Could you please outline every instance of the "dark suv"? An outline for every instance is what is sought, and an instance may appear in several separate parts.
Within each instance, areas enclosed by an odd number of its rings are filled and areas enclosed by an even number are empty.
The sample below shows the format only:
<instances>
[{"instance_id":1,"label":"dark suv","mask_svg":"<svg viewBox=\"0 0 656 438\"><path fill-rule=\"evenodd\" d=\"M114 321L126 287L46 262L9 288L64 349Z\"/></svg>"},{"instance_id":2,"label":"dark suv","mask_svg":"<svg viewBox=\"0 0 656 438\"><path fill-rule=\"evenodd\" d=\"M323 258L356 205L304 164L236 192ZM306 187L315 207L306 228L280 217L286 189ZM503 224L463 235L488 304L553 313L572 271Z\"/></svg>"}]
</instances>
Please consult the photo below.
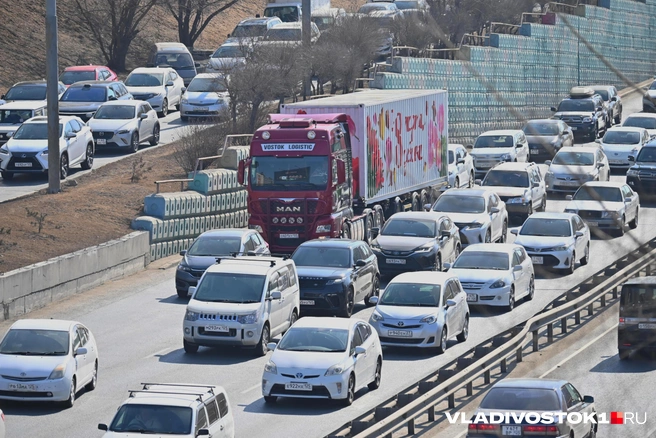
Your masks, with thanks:
<instances>
[{"instance_id":1,"label":"dark suv","mask_svg":"<svg viewBox=\"0 0 656 438\"><path fill-rule=\"evenodd\" d=\"M634 351L656 351L656 277L650 277L637 277L629 280L622 285L620 301L618 333L618 347L620 359L626 359Z\"/></svg>"},{"instance_id":2,"label":"dark suv","mask_svg":"<svg viewBox=\"0 0 656 438\"><path fill-rule=\"evenodd\" d=\"M602 97L594 92L590 87L574 87L571 92L571 96L561 101L558 107L552 107L551 110L555 112L552 118L564 121L572 130L576 138L581 138L589 141L593 141L600 136L600 133L605 131L609 125L607 123L608 117Z\"/></svg>"},{"instance_id":3,"label":"dark suv","mask_svg":"<svg viewBox=\"0 0 656 438\"><path fill-rule=\"evenodd\" d=\"M643 146L637 154L637 156L629 155L628 159L631 166L628 170L626 176L626 182L632 189L640 195L650 195L656 193L656 140L652 140Z\"/></svg>"}]
</instances>

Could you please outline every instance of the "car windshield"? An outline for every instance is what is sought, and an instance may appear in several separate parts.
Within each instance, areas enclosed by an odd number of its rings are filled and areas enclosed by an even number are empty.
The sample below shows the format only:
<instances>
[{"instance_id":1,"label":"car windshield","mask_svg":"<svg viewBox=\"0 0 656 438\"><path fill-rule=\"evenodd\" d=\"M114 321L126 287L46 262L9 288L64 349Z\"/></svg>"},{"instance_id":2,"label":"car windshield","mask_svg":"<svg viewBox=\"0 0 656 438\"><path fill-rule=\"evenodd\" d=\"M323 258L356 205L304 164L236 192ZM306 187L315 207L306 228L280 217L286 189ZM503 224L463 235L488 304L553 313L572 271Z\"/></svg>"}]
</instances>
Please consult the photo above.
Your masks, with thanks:
<instances>
[{"instance_id":1,"label":"car windshield","mask_svg":"<svg viewBox=\"0 0 656 438\"><path fill-rule=\"evenodd\" d=\"M465 269L480 269L503 270L509 270L509 257L506 253L494 252L488 252L470 251L461 253L452 268Z\"/></svg>"},{"instance_id":2,"label":"car windshield","mask_svg":"<svg viewBox=\"0 0 656 438\"><path fill-rule=\"evenodd\" d=\"M98 86L94 87L90 86L70 86L61 98L62 101L75 102L105 102L107 99L107 88Z\"/></svg>"},{"instance_id":3,"label":"car windshield","mask_svg":"<svg viewBox=\"0 0 656 438\"><path fill-rule=\"evenodd\" d=\"M301 37L302 37L300 28L288 29L277 29L273 28L268 31L266 35L266 39L272 41L301 41Z\"/></svg>"},{"instance_id":4,"label":"car windshield","mask_svg":"<svg viewBox=\"0 0 656 438\"><path fill-rule=\"evenodd\" d=\"M392 218L386 222L380 234L383 236L397 236L420 237L429 238L436 237L436 222L433 220L409 219Z\"/></svg>"},{"instance_id":5,"label":"car windshield","mask_svg":"<svg viewBox=\"0 0 656 438\"><path fill-rule=\"evenodd\" d=\"M649 147L647 148L642 148L638 154L636 161L639 162L644 162L651 163L656 162L656 147Z\"/></svg>"},{"instance_id":6,"label":"car windshield","mask_svg":"<svg viewBox=\"0 0 656 438\"><path fill-rule=\"evenodd\" d=\"M120 407L108 429L112 432L123 433L157 434L170 435L189 435L192 431L192 419L193 415L192 408L181 406L155 405L130 403L125 404Z\"/></svg>"},{"instance_id":7,"label":"car windshield","mask_svg":"<svg viewBox=\"0 0 656 438\"><path fill-rule=\"evenodd\" d=\"M533 388L492 388L485 397L480 405L480 409L511 411L556 411L561 410L558 395L554 390Z\"/></svg>"},{"instance_id":8,"label":"car windshield","mask_svg":"<svg viewBox=\"0 0 656 438\"><path fill-rule=\"evenodd\" d=\"M487 148L509 148L513 146L513 136L509 135L495 135L491 136L479 136L476 141L474 145L474 149Z\"/></svg>"},{"instance_id":9,"label":"car windshield","mask_svg":"<svg viewBox=\"0 0 656 438\"><path fill-rule=\"evenodd\" d=\"M192 256L228 256L240 252L241 246L241 236L200 236L187 251L187 255Z\"/></svg>"},{"instance_id":10,"label":"car windshield","mask_svg":"<svg viewBox=\"0 0 656 438\"><path fill-rule=\"evenodd\" d=\"M626 127L636 127L648 129L656 129L656 118L648 117L628 117L621 126Z\"/></svg>"},{"instance_id":11,"label":"car windshield","mask_svg":"<svg viewBox=\"0 0 656 438\"><path fill-rule=\"evenodd\" d=\"M589 152L576 152L560 150L556 155L553 160L552 164L559 165L590 166L594 164L594 157L593 153Z\"/></svg>"},{"instance_id":12,"label":"car windshield","mask_svg":"<svg viewBox=\"0 0 656 438\"><path fill-rule=\"evenodd\" d=\"M566 237L571 236L571 232L570 221L567 219L533 218L528 218L523 225L519 233L520 235L527 236L538 236L561 237Z\"/></svg>"},{"instance_id":13,"label":"car windshield","mask_svg":"<svg viewBox=\"0 0 656 438\"><path fill-rule=\"evenodd\" d=\"M31 140L47 140L48 136L47 131L47 123L27 123L20 126L12 138L14 139ZM61 123L59 126L59 137L61 137L63 127Z\"/></svg>"},{"instance_id":14,"label":"car windshield","mask_svg":"<svg viewBox=\"0 0 656 438\"><path fill-rule=\"evenodd\" d=\"M595 108L593 101L588 99L568 99L570 100L565 100L560 103L557 110L559 112L593 112Z\"/></svg>"},{"instance_id":15,"label":"car windshield","mask_svg":"<svg viewBox=\"0 0 656 438\"><path fill-rule=\"evenodd\" d=\"M454 152L450 150L448 152L448 164L454 164L455 159L454 156Z\"/></svg>"},{"instance_id":16,"label":"car windshield","mask_svg":"<svg viewBox=\"0 0 656 438\"><path fill-rule=\"evenodd\" d=\"M481 185L484 186L509 187L528 187L529 185L528 173L524 171L512 171L490 170L487 174Z\"/></svg>"},{"instance_id":17,"label":"car windshield","mask_svg":"<svg viewBox=\"0 0 656 438\"><path fill-rule=\"evenodd\" d=\"M386 288L378 304L380 305L399 306L426 307L439 307L441 300L440 298L441 288L439 284L394 283L390 283Z\"/></svg>"},{"instance_id":18,"label":"car windshield","mask_svg":"<svg viewBox=\"0 0 656 438\"><path fill-rule=\"evenodd\" d=\"M435 211L449 213L470 213L472 214L485 212L485 201L484 197L454 195L440 196L432 210Z\"/></svg>"},{"instance_id":19,"label":"car windshield","mask_svg":"<svg viewBox=\"0 0 656 438\"><path fill-rule=\"evenodd\" d=\"M220 78L199 78L197 77L192 80L187 89L187 92L223 92L227 91L224 79Z\"/></svg>"},{"instance_id":20,"label":"car windshield","mask_svg":"<svg viewBox=\"0 0 656 438\"><path fill-rule=\"evenodd\" d=\"M257 156L251 158L250 180L252 190L304 191L308 190L317 191L322 191L326 189L328 182L328 156L320 156L280 157L270 156Z\"/></svg>"},{"instance_id":21,"label":"car windshield","mask_svg":"<svg viewBox=\"0 0 656 438\"><path fill-rule=\"evenodd\" d=\"M268 29L266 24L260 24L254 25L240 25L236 26L231 35L231 37L259 37L264 36Z\"/></svg>"},{"instance_id":22,"label":"car windshield","mask_svg":"<svg viewBox=\"0 0 656 438\"><path fill-rule=\"evenodd\" d=\"M216 50L212 56L214 58L245 58L246 56L241 46L222 46Z\"/></svg>"},{"instance_id":23,"label":"car windshield","mask_svg":"<svg viewBox=\"0 0 656 438\"><path fill-rule=\"evenodd\" d=\"M284 22L294 22L299 21L298 7L294 6L288 6L284 7L269 7L265 8L264 13L264 17L276 17L280 18Z\"/></svg>"},{"instance_id":24,"label":"car windshield","mask_svg":"<svg viewBox=\"0 0 656 438\"><path fill-rule=\"evenodd\" d=\"M93 116L94 119L114 119L127 120L135 118L135 107L130 105L102 105Z\"/></svg>"},{"instance_id":25,"label":"car windshield","mask_svg":"<svg viewBox=\"0 0 656 438\"><path fill-rule=\"evenodd\" d=\"M573 200L580 201L588 201L592 200L597 201L618 202L622 202L622 197L620 188L616 187L600 187L584 185L577 190L573 197Z\"/></svg>"},{"instance_id":26,"label":"car windshield","mask_svg":"<svg viewBox=\"0 0 656 438\"><path fill-rule=\"evenodd\" d=\"M350 250L346 248L334 248L319 246L320 247L310 246L301 246L293 253L292 258L297 266L335 267L338 268L351 268L351 263Z\"/></svg>"},{"instance_id":27,"label":"car windshield","mask_svg":"<svg viewBox=\"0 0 656 438\"><path fill-rule=\"evenodd\" d=\"M163 73L133 73L128 76L125 82L125 86L136 87L155 87L163 85Z\"/></svg>"},{"instance_id":28,"label":"car windshield","mask_svg":"<svg viewBox=\"0 0 656 438\"><path fill-rule=\"evenodd\" d=\"M18 125L31 118L33 114L32 110L24 110L19 109L15 110L0 110L0 124Z\"/></svg>"},{"instance_id":29,"label":"car windshield","mask_svg":"<svg viewBox=\"0 0 656 438\"><path fill-rule=\"evenodd\" d=\"M64 71L60 77L59 80L66 85L70 85L76 82L83 81L94 80L96 79L96 75L95 71Z\"/></svg>"},{"instance_id":30,"label":"car windshield","mask_svg":"<svg viewBox=\"0 0 656 438\"><path fill-rule=\"evenodd\" d=\"M42 85L18 85L10 89L6 94L4 98L6 101L25 100L46 100L46 87L45 83Z\"/></svg>"},{"instance_id":31,"label":"car windshield","mask_svg":"<svg viewBox=\"0 0 656 438\"><path fill-rule=\"evenodd\" d=\"M166 66L173 68L177 70L181 70L194 69L194 62L191 56L187 53L157 53L155 65L159 67Z\"/></svg>"},{"instance_id":32,"label":"car windshield","mask_svg":"<svg viewBox=\"0 0 656 438\"><path fill-rule=\"evenodd\" d=\"M523 131L526 135L531 136L555 136L559 135L559 128L557 123L549 122L531 122L524 126Z\"/></svg>"},{"instance_id":33,"label":"car windshield","mask_svg":"<svg viewBox=\"0 0 656 438\"><path fill-rule=\"evenodd\" d=\"M69 350L69 331L32 329L10 329L0 344L0 354L11 355L46 356L64 356L68 354Z\"/></svg>"},{"instance_id":34,"label":"car windshield","mask_svg":"<svg viewBox=\"0 0 656 438\"><path fill-rule=\"evenodd\" d=\"M296 351L327 352L345 352L348 344L349 331L345 329L322 328L308 327L292 327L282 338L275 350Z\"/></svg>"},{"instance_id":35,"label":"car windshield","mask_svg":"<svg viewBox=\"0 0 656 438\"><path fill-rule=\"evenodd\" d=\"M211 273L206 273L198 285L197 291L194 296L194 300L209 302L240 303L255 303L260 302L263 292L266 278L264 275L236 274L225 272L213 272Z\"/></svg>"},{"instance_id":36,"label":"car windshield","mask_svg":"<svg viewBox=\"0 0 656 438\"><path fill-rule=\"evenodd\" d=\"M640 132L636 132L616 131L610 130L604 135L603 139L603 143L608 144L625 144L630 145L639 144L642 136Z\"/></svg>"}]
</instances>

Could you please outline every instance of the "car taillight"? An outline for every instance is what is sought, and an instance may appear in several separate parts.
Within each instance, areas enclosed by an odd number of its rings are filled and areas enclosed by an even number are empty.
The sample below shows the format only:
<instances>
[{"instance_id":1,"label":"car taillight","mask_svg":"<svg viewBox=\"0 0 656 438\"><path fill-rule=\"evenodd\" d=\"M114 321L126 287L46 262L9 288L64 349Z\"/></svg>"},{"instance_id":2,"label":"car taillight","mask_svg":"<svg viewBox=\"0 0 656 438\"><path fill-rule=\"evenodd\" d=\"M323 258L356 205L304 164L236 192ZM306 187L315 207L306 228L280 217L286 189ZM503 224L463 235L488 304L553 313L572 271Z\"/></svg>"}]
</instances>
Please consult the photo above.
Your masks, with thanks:
<instances>
[{"instance_id":1,"label":"car taillight","mask_svg":"<svg viewBox=\"0 0 656 438\"><path fill-rule=\"evenodd\" d=\"M552 425L546 426L548 425L527 425L523 427L523 434L528 435L558 435L559 431L557 426Z\"/></svg>"},{"instance_id":2,"label":"car taillight","mask_svg":"<svg viewBox=\"0 0 656 438\"><path fill-rule=\"evenodd\" d=\"M4 423L5 420L5 416L3 412L0 413L0 417Z\"/></svg>"},{"instance_id":3,"label":"car taillight","mask_svg":"<svg viewBox=\"0 0 656 438\"><path fill-rule=\"evenodd\" d=\"M500 430L500 426L497 424L469 424L467 429L471 432L497 432Z\"/></svg>"}]
</instances>

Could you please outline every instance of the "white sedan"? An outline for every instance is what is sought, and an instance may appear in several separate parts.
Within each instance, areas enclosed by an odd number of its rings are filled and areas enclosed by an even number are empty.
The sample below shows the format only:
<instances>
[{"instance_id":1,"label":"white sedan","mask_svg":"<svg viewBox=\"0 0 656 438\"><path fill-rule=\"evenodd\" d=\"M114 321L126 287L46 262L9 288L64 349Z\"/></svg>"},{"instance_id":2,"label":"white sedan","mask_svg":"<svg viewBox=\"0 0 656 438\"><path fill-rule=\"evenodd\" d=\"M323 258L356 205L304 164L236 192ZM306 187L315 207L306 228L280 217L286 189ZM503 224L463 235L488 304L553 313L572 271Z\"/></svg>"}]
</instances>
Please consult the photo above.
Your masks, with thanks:
<instances>
[{"instance_id":1,"label":"white sedan","mask_svg":"<svg viewBox=\"0 0 656 438\"><path fill-rule=\"evenodd\" d=\"M156 112L149 103L138 100L129 100L127 101L111 101L101 105L94 115L87 123L92 131L97 147L125 149L132 153L137 152L141 143L147 141L153 146L159 144L160 134L160 126Z\"/></svg>"},{"instance_id":2,"label":"white sedan","mask_svg":"<svg viewBox=\"0 0 656 438\"><path fill-rule=\"evenodd\" d=\"M519 230L513 229L511 233L517 235L514 243L523 246L535 266L558 269L566 269L569 273L573 273L577 262L580 261L581 265L586 265L590 258L590 231L588 227L578 215L570 213L560 213L542 212L533 214L527 219Z\"/></svg>"},{"instance_id":3,"label":"white sedan","mask_svg":"<svg viewBox=\"0 0 656 438\"><path fill-rule=\"evenodd\" d=\"M454 274L438 272L402 273L395 277L387 286L382 297L372 296L369 301L377 305L370 319L370 323L378 333L383 346L415 347L426 348L430 347L437 348L438 353L444 353L449 339L456 337L459 342L467 341L469 326L469 309L466 295L458 279Z\"/></svg>"},{"instance_id":4,"label":"white sedan","mask_svg":"<svg viewBox=\"0 0 656 438\"><path fill-rule=\"evenodd\" d=\"M445 264L450 273L457 275L467 295L468 305L504 306L508 311L512 311L518 299L532 300L535 292L535 278L533 264L522 246L514 244L499 244L484 243L469 246L463 251L453 265Z\"/></svg>"},{"instance_id":5,"label":"white sedan","mask_svg":"<svg viewBox=\"0 0 656 438\"><path fill-rule=\"evenodd\" d=\"M472 157L467 151L463 145L457 144L448 144L448 182L449 187L456 188L466 187L470 188L474 186L475 178L475 171Z\"/></svg>"},{"instance_id":6,"label":"white sedan","mask_svg":"<svg viewBox=\"0 0 656 438\"><path fill-rule=\"evenodd\" d=\"M278 344L272 343L267 347L274 352L265 366L262 378L262 392L266 403L273 403L280 397L338 399L345 405L351 405L358 390L366 386L373 391L380 386L383 359L381 346L377 333L368 323L356 319L338 318L304 317L296 322L282 338Z\"/></svg>"},{"instance_id":7,"label":"white sedan","mask_svg":"<svg viewBox=\"0 0 656 438\"><path fill-rule=\"evenodd\" d=\"M75 401L77 392L83 387L88 391L95 389L97 383L98 363L98 351L94 337L84 325L76 321L24 319L13 324L0 344L0 368L2 372L0 379L0 399L18 401L62 401L66 407L72 407Z\"/></svg>"},{"instance_id":8,"label":"white sedan","mask_svg":"<svg viewBox=\"0 0 656 438\"><path fill-rule=\"evenodd\" d=\"M160 117L165 117L170 109L175 108L179 108L183 94L185 90L184 81L173 68L159 67L141 67L133 70L127 78L125 84L129 92L133 95L134 99L147 101L157 112Z\"/></svg>"},{"instance_id":9,"label":"white sedan","mask_svg":"<svg viewBox=\"0 0 656 438\"><path fill-rule=\"evenodd\" d=\"M628 169L632 164L629 160L629 156L636 156L644 145L649 142L651 138L646 128L630 127L613 127L606 132L602 139L597 139L596 142L600 144L601 148L608 159L609 164L611 168L619 168Z\"/></svg>"}]
</instances>

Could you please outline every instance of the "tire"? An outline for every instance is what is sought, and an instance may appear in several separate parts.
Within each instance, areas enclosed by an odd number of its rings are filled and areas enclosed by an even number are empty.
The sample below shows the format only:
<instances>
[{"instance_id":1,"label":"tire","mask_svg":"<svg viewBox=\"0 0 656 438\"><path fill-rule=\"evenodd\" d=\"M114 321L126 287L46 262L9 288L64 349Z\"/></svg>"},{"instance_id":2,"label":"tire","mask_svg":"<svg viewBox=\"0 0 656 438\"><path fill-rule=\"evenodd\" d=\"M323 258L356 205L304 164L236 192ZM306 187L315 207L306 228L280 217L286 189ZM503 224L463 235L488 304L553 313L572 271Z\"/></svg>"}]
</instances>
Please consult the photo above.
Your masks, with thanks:
<instances>
[{"instance_id":1,"label":"tire","mask_svg":"<svg viewBox=\"0 0 656 438\"><path fill-rule=\"evenodd\" d=\"M93 167L94 157L94 147L93 143L88 143L84 161L83 160L80 167L84 170L88 170L92 168Z\"/></svg>"},{"instance_id":2,"label":"tire","mask_svg":"<svg viewBox=\"0 0 656 438\"><path fill-rule=\"evenodd\" d=\"M574 251L572 254L572 259L570 265L571 266L566 269L567 275L569 275L574 274L576 265L576 254Z\"/></svg>"},{"instance_id":3,"label":"tire","mask_svg":"<svg viewBox=\"0 0 656 438\"><path fill-rule=\"evenodd\" d=\"M197 353L199 349L199 345L190 343L185 340L183 340L183 346L185 353L189 354L193 354Z\"/></svg>"},{"instance_id":4,"label":"tire","mask_svg":"<svg viewBox=\"0 0 656 438\"><path fill-rule=\"evenodd\" d=\"M596 432L594 428L594 425L591 425L591 427L590 431L586 437L587 438L596 438Z\"/></svg>"},{"instance_id":5,"label":"tire","mask_svg":"<svg viewBox=\"0 0 656 438\"><path fill-rule=\"evenodd\" d=\"M138 133L134 132L131 137L131 143L129 151L131 153L136 153L139 149L139 138Z\"/></svg>"},{"instance_id":6,"label":"tire","mask_svg":"<svg viewBox=\"0 0 656 438\"><path fill-rule=\"evenodd\" d=\"M340 237L344 239L351 239L351 232L350 227L348 223L344 222L342 225Z\"/></svg>"},{"instance_id":7,"label":"tire","mask_svg":"<svg viewBox=\"0 0 656 438\"><path fill-rule=\"evenodd\" d=\"M290 323L289 328L291 328L298 319L298 315L296 310L293 310L290 320Z\"/></svg>"},{"instance_id":8,"label":"tire","mask_svg":"<svg viewBox=\"0 0 656 438\"><path fill-rule=\"evenodd\" d=\"M639 209L637 209L636 212L636 214L634 218L629 224L630 229L635 229L638 227L639 221Z\"/></svg>"},{"instance_id":9,"label":"tire","mask_svg":"<svg viewBox=\"0 0 656 438\"><path fill-rule=\"evenodd\" d=\"M159 124L156 124L153 129L153 133L151 138L148 143L152 146L155 146L159 143L160 139L160 128Z\"/></svg>"},{"instance_id":10,"label":"tire","mask_svg":"<svg viewBox=\"0 0 656 438\"><path fill-rule=\"evenodd\" d=\"M277 401L277 397L275 396L264 396L264 400L266 404L275 404Z\"/></svg>"},{"instance_id":11,"label":"tire","mask_svg":"<svg viewBox=\"0 0 656 438\"><path fill-rule=\"evenodd\" d=\"M368 388L372 391L378 389L380 386L381 379L382 373L382 359L379 357L377 360L377 365L376 367L374 380L368 384Z\"/></svg>"},{"instance_id":12,"label":"tire","mask_svg":"<svg viewBox=\"0 0 656 438\"><path fill-rule=\"evenodd\" d=\"M619 359L622 360L627 360L629 357L631 353L631 351L630 350L620 349L619 352Z\"/></svg>"},{"instance_id":13,"label":"tire","mask_svg":"<svg viewBox=\"0 0 656 438\"><path fill-rule=\"evenodd\" d=\"M354 307L355 303L354 304L355 294L353 288L349 287L346 298L340 310L339 317L350 318L353 312Z\"/></svg>"},{"instance_id":14,"label":"tire","mask_svg":"<svg viewBox=\"0 0 656 438\"><path fill-rule=\"evenodd\" d=\"M92 391L96 388L97 384L98 367L98 363L96 360L94 368L94 373L91 381L85 385L85 390L88 391Z\"/></svg>"},{"instance_id":15,"label":"tire","mask_svg":"<svg viewBox=\"0 0 656 438\"><path fill-rule=\"evenodd\" d=\"M159 113L158 111L158 116L161 118L166 117L168 114L169 109L168 108L168 100L165 98L162 103L162 109Z\"/></svg>"},{"instance_id":16,"label":"tire","mask_svg":"<svg viewBox=\"0 0 656 438\"><path fill-rule=\"evenodd\" d=\"M527 218L531 216L532 215L534 211L533 212L532 200L531 203L528 207L527 216Z\"/></svg>"},{"instance_id":17,"label":"tire","mask_svg":"<svg viewBox=\"0 0 656 438\"><path fill-rule=\"evenodd\" d=\"M539 211L544 212L546 211L547 203L547 196L546 191L545 191Z\"/></svg>"},{"instance_id":18,"label":"tire","mask_svg":"<svg viewBox=\"0 0 656 438\"><path fill-rule=\"evenodd\" d=\"M620 237L624 235L625 233L625 226L626 222L625 221L625 217L623 216L621 221L620 226L617 231L618 236Z\"/></svg>"},{"instance_id":19,"label":"tire","mask_svg":"<svg viewBox=\"0 0 656 438\"><path fill-rule=\"evenodd\" d=\"M351 374L348 381L347 386L347 396L346 398L341 400L342 405L345 406L351 406L354 400L355 396L355 378L353 374Z\"/></svg>"},{"instance_id":20,"label":"tire","mask_svg":"<svg viewBox=\"0 0 656 438\"><path fill-rule=\"evenodd\" d=\"M365 301L365 306L368 307L373 307L374 305L369 302L369 299L374 296L378 296L379 295L380 285L380 280L378 276L377 275L374 279L373 286L372 290L370 294L366 296Z\"/></svg>"},{"instance_id":21,"label":"tire","mask_svg":"<svg viewBox=\"0 0 656 438\"><path fill-rule=\"evenodd\" d=\"M581 266L584 266L588 264L590 255L589 252L589 242L587 246L586 245L585 253L583 257L580 261Z\"/></svg>"},{"instance_id":22,"label":"tire","mask_svg":"<svg viewBox=\"0 0 656 438\"><path fill-rule=\"evenodd\" d=\"M8 181L13 179L15 174L7 172L2 172L1 175L3 179L3 180Z\"/></svg>"},{"instance_id":23,"label":"tire","mask_svg":"<svg viewBox=\"0 0 656 438\"><path fill-rule=\"evenodd\" d=\"M368 214L365 218L365 222L364 231L365 232L364 241L368 244L370 244L371 240L371 229L373 225L374 221L373 215Z\"/></svg>"},{"instance_id":24,"label":"tire","mask_svg":"<svg viewBox=\"0 0 656 438\"><path fill-rule=\"evenodd\" d=\"M475 183L475 177L473 172L470 172L470 174L468 184L468 188L470 188L474 187Z\"/></svg>"},{"instance_id":25,"label":"tire","mask_svg":"<svg viewBox=\"0 0 656 438\"><path fill-rule=\"evenodd\" d=\"M509 312L510 312L514 309L515 305L515 295L514 286L512 286L510 292L509 300L509 304L506 306L506 310Z\"/></svg>"},{"instance_id":26,"label":"tire","mask_svg":"<svg viewBox=\"0 0 656 438\"><path fill-rule=\"evenodd\" d=\"M507 239L508 229L508 224L505 220L502 227L502 234L500 238L499 239L499 243L506 243Z\"/></svg>"},{"instance_id":27,"label":"tire","mask_svg":"<svg viewBox=\"0 0 656 438\"><path fill-rule=\"evenodd\" d=\"M67 408L72 408L74 405L76 398L77 387L76 386L76 379L74 376L72 379L71 385L71 389L69 394L69 398L63 402L64 407Z\"/></svg>"},{"instance_id":28,"label":"tire","mask_svg":"<svg viewBox=\"0 0 656 438\"><path fill-rule=\"evenodd\" d=\"M185 291L178 289L176 291L179 298L184 299L188 298L188 291Z\"/></svg>"},{"instance_id":29,"label":"tire","mask_svg":"<svg viewBox=\"0 0 656 438\"><path fill-rule=\"evenodd\" d=\"M448 327L443 325L442 330L440 336L440 343L437 348L437 353L440 354L444 354L447 348L448 334Z\"/></svg>"},{"instance_id":30,"label":"tire","mask_svg":"<svg viewBox=\"0 0 656 438\"><path fill-rule=\"evenodd\" d=\"M263 327L261 336L259 341L254 350L255 356L260 357L265 356L268 351L267 345L270 341L270 329L267 322Z\"/></svg>"},{"instance_id":31,"label":"tire","mask_svg":"<svg viewBox=\"0 0 656 438\"><path fill-rule=\"evenodd\" d=\"M68 155L65 153L63 153L60 159L60 180L65 180L68 175L69 170L69 166Z\"/></svg>"},{"instance_id":32,"label":"tire","mask_svg":"<svg viewBox=\"0 0 656 438\"><path fill-rule=\"evenodd\" d=\"M534 277L531 277L529 284L529 288L527 296L525 297L525 301L530 301L534 298L535 288Z\"/></svg>"},{"instance_id":33,"label":"tire","mask_svg":"<svg viewBox=\"0 0 656 438\"><path fill-rule=\"evenodd\" d=\"M437 253L439 254L436 255L435 264L433 268L433 271L438 272L442 272L443 269L442 260L441 254Z\"/></svg>"},{"instance_id":34,"label":"tire","mask_svg":"<svg viewBox=\"0 0 656 438\"><path fill-rule=\"evenodd\" d=\"M622 114L621 110L617 116L616 116L614 120L615 120L615 124L621 124Z\"/></svg>"},{"instance_id":35,"label":"tire","mask_svg":"<svg viewBox=\"0 0 656 438\"><path fill-rule=\"evenodd\" d=\"M414 196L413 194L412 203L412 211L423 211L423 206L420 205L420 199L419 195Z\"/></svg>"},{"instance_id":36,"label":"tire","mask_svg":"<svg viewBox=\"0 0 656 438\"><path fill-rule=\"evenodd\" d=\"M181 122L184 122L185 123L189 121L189 117L187 116L182 116L181 114L180 118Z\"/></svg>"},{"instance_id":37,"label":"tire","mask_svg":"<svg viewBox=\"0 0 656 438\"><path fill-rule=\"evenodd\" d=\"M458 177L456 177L454 183L454 188L460 188L460 182Z\"/></svg>"},{"instance_id":38,"label":"tire","mask_svg":"<svg viewBox=\"0 0 656 438\"><path fill-rule=\"evenodd\" d=\"M485 236L484 243L491 243L491 231L488 229Z\"/></svg>"},{"instance_id":39,"label":"tire","mask_svg":"<svg viewBox=\"0 0 656 438\"><path fill-rule=\"evenodd\" d=\"M461 252L461 246L458 244L456 247L454 255L454 262L456 261L459 256Z\"/></svg>"},{"instance_id":40,"label":"tire","mask_svg":"<svg viewBox=\"0 0 656 438\"><path fill-rule=\"evenodd\" d=\"M466 341L468 339L469 325L469 315L466 315L464 324L463 329L457 336L457 341L461 343Z\"/></svg>"}]
</instances>

